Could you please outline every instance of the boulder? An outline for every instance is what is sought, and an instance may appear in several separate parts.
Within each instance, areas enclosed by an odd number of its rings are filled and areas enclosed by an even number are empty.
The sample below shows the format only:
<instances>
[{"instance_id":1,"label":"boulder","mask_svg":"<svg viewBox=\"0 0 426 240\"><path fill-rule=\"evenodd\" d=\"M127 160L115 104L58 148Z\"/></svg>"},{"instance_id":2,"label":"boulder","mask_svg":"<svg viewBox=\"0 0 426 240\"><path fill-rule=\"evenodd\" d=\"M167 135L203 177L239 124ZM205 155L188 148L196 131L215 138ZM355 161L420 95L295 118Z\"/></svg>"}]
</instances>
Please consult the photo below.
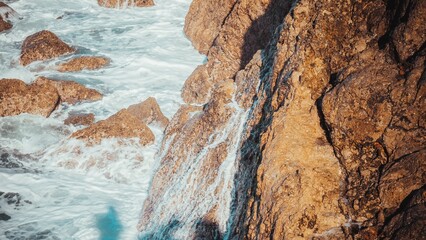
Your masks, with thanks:
<instances>
[{"instance_id":1,"label":"boulder","mask_svg":"<svg viewBox=\"0 0 426 240\"><path fill-rule=\"evenodd\" d=\"M131 6L142 7L147 7L154 6L155 4L153 0L109 0L98 0L98 4L101 6L110 8L123 7Z\"/></svg>"},{"instance_id":2,"label":"boulder","mask_svg":"<svg viewBox=\"0 0 426 240\"><path fill-rule=\"evenodd\" d=\"M12 28L12 24L10 24L10 23L6 21L0 16L0 32L7 30L10 30L8 29Z\"/></svg>"},{"instance_id":3,"label":"boulder","mask_svg":"<svg viewBox=\"0 0 426 240\"><path fill-rule=\"evenodd\" d=\"M23 42L21 51L20 62L23 66L25 66L35 61L41 61L50 59L58 57L67 54L75 52L75 49L66 44L53 33L47 30L43 30L27 37Z\"/></svg>"},{"instance_id":4,"label":"boulder","mask_svg":"<svg viewBox=\"0 0 426 240\"><path fill-rule=\"evenodd\" d=\"M169 122L169 121L163 114L157 102L154 97L149 97L144 101L138 104L130 105L127 109L130 113L143 122L143 123L148 124L154 123L162 127L166 127Z\"/></svg>"},{"instance_id":5,"label":"boulder","mask_svg":"<svg viewBox=\"0 0 426 240\"><path fill-rule=\"evenodd\" d=\"M83 125L88 126L94 123L95 117L96 116L92 113L87 114L79 113L70 113L68 118L64 120L64 124L69 125Z\"/></svg>"},{"instance_id":6,"label":"boulder","mask_svg":"<svg viewBox=\"0 0 426 240\"><path fill-rule=\"evenodd\" d=\"M78 102L85 101L96 101L102 99L102 94L97 91L93 89L86 88L86 87L74 81L54 80L43 77L36 78L35 84L40 85L48 84L52 86L56 89L58 93L60 98L60 102L65 102L70 104L74 104Z\"/></svg>"},{"instance_id":7,"label":"boulder","mask_svg":"<svg viewBox=\"0 0 426 240\"><path fill-rule=\"evenodd\" d=\"M7 30L8 30L13 27L12 26L12 25L9 20L10 20L10 18L17 14L16 13L16 12L6 4L2 2L0 2L0 32Z\"/></svg>"},{"instance_id":8,"label":"boulder","mask_svg":"<svg viewBox=\"0 0 426 240\"><path fill-rule=\"evenodd\" d=\"M99 69L109 64L110 60L107 58L103 57L99 57L83 56L84 57L79 57L71 59L71 60L61 64L58 67L58 71L63 72L73 72L85 70L94 70Z\"/></svg>"},{"instance_id":9,"label":"boulder","mask_svg":"<svg viewBox=\"0 0 426 240\"><path fill-rule=\"evenodd\" d=\"M127 109L122 109L117 113L105 120L100 121L92 125L87 128L77 131L70 136L70 137L82 140L89 144L89 145L98 144L105 138L140 138L139 143L142 145L147 145L153 143L155 139L155 137L151 130L143 123L137 118L126 110Z\"/></svg>"},{"instance_id":10,"label":"boulder","mask_svg":"<svg viewBox=\"0 0 426 240\"><path fill-rule=\"evenodd\" d=\"M23 81L16 79L0 79L0 117L18 115L22 113L36 114L48 117L55 109L59 101L59 95L55 87L50 84L44 83L27 85Z\"/></svg>"}]
</instances>

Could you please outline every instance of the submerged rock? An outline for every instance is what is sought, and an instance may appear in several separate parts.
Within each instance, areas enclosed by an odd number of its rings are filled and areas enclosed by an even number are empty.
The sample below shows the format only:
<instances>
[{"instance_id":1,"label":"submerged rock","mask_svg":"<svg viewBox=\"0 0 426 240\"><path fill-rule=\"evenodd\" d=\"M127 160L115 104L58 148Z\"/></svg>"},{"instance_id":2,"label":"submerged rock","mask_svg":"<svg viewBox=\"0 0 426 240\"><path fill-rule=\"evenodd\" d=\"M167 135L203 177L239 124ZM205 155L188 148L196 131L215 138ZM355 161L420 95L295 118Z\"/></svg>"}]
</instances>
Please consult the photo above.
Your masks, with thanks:
<instances>
[{"instance_id":1,"label":"submerged rock","mask_svg":"<svg viewBox=\"0 0 426 240\"><path fill-rule=\"evenodd\" d=\"M148 124L154 123L164 128L166 127L169 122L169 121L163 114L157 102L154 97L149 97L144 101L138 104L136 104L132 105L127 108L127 111L143 122L143 123Z\"/></svg>"},{"instance_id":2,"label":"submerged rock","mask_svg":"<svg viewBox=\"0 0 426 240\"><path fill-rule=\"evenodd\" d=\"M11 219L11 217L5 213L0 213L0 221L7 221Z\"/></svg>"},{"instance_id":3,"label":"submerged rock","mask_svg":"<svg viewBox=\"0 0 426 240\"><path fill-rule=\"evenodd\" d=\"M92 113L87 114L77 113L70 113L69 117L68 118L64 120L64 124L69 125L83 125L88 126L94 123L95 117L96 116Z\"/></svg>"},{"instance_id":4,"label":"submerged rock","mask_svg":"<svg viewBox=\"0 0 426 240\"><path fill-rule=\"evenodd\" d=\"M35 61L47 60L61 56L67 54L75 52L75 50L60 39L53 33L47 30L43 30L27 37L24 41L22 45L20 60L20 63L25 66Z\"/></svg>"},{"instance_id":5,"label":"submerged rock","mask_svg":"<svg viewBox=\"0 0 426 240\"><path fill-rule=\"evenodd\" d=\"M139 119L130 113L125 108L105 120L99 121L84 129L77 131L70 136L70 137L82 140L90 144L98 144L105 138L140 138L139 143L142 145L147 145L153 143L155 139L154 135L150 129Z\"/></svg>"},{"instance_id":6,"label":"submerged rock","mask_svg":"<svg viewBox=\"0 0 426 240\"><path fill-rule=\"evenodd\" d=\"M22 113L26 113L40 115L47 117L54 111L60 99L56 88L48 83L33 84L27 85L23 81L16 79L0 79L0 117L18 115Z\"/></svg>"},{"instance_id":7,"label":"submerged rock","mask_svg":"<svg viewBox=\"0 0 426 240\"><path fill-rule=\"evenodd\" d=\"M98 4L101 6L110 8L123 7L129 7L133 6L140 7L148 7L153 6L155 5L153 0L98 0Z\"/></svg>"},{"instance_id":8,"label":"submerged rock","mask_svg":"<svg viewBox=\"0 0 426 240\"><path fill-rule=\"evenodd\" d=\"M99 57L83 56L84 57L80 57L74 58L67 62L63 63L58 66L58 71L63 72L72 72L86 70L94 70L99 69L109 64L110 60L107 58L103 57Z\"/></svg>"},{"instance_id":9,"label":"submerged rock","mask_svg":"<svg viewBox=\"0 0 426 240\"><path fill-rule=\"evenodd\" d=\"M36 85L51 85L56 89L58 93L60 98L60 102L66 102L64 103L74 104L83 101L96 101L102 99L103 95L96 90L87 88L79 83L73 81L57 80L50 79L43 77L38 77L34 83Z\"/></svg>"}]
</instances>

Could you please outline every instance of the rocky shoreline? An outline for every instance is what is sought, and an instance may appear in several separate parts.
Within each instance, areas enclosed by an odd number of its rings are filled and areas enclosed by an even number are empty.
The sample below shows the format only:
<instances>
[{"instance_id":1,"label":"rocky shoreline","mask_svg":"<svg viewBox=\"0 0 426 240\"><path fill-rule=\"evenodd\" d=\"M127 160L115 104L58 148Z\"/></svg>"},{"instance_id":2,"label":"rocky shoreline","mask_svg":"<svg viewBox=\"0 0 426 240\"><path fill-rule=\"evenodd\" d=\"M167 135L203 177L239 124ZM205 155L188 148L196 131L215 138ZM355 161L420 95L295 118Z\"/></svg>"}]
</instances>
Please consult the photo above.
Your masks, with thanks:
<instances>
[{"instance_id":1,"label":"rocky shoreline","mask_svg":"<svg viewBox=\"0 0 426 240\"><path fill-rule=\"evenodd\" d=\"M276 1L194 1L186 18L185 32L198 50L208 56L206 64L198 67L185 83L181 96L187 104L177 112L188 112L192 105L204 104L203 110L196 110L190 118L177 113L171 122L181 127L180 135L166 132L164 143L172 142L172 146L164 145L162 164L153 181L150 196L143 207L139 229L150 237L165 238L172 236L182 228L192 229L190 238L201 239L421 239L425 230L425 142L425 74L426 6L425 1ZM236 98L248 111L248 116L235 159L237 167L231 192L229 186L209 180L217 178L238 137L232 136L215 143L215 136L231 125L236 110L229 107ZM201 154L202 173L195 171L188 173L186 168L195 164L190 156ZM218 199L232 198L229 220L220 209L222 203ZM185 174L197 188L190 184L185 187L171 183L177 181ZM181 212L189 208L193 216L188 219ZM171 204L164 209L164 200ZM204 205L203 209L197 208L196 204ZM176 191L193 194L175 194Z\"/></svg>"},{"instance_id":2,"label":"rocky shoreline","mask_svg":"<svg viewBox=\"0 0 426 240\"><path fill-rule=\"evenodd\" d=\"M148 197L143 206L138 227L143 239L423 239L426 225L426 59L426 1L416 0L345 1L281 0L252 1L246 0L216 1L193 0L185 22L184 32L199 52L207 56L205 63L197 67L184 84L181 96L185 103L169 121L163 114L156 100L152 98L120 110L107 119L95 122L94 114L72 113L63 123L84 126L70 134L70 139L81 139L87 146L96 145L107 138L137 139L142 147L155 142L155 136L150 126L155 125L165 131L159 152L160 166L152 181ZM41 76L29 84L17 79L0 79L0 116L12 116L27 113L48 117L62 104L81 104L102 99L103 93L72 81L49 79ZM47 61L65 56L72 58L58 64L53 71L65 72L94 71L107 67L111 60L102 56L72 56L77 49L64 42L52 32L45 30L29 36L23 41L20 65L29 66L35 61ZM13 31L13 22L7 19L16 13L3 3L0 19L0 31ZM97 1L103 7L123 7L124 1ZM154 6L152 1L131 1L132 6ZM64 163L65 168L73 168L73 163ZM6 212L0 219L8 220Z\"/></svg>"}]
</instances>

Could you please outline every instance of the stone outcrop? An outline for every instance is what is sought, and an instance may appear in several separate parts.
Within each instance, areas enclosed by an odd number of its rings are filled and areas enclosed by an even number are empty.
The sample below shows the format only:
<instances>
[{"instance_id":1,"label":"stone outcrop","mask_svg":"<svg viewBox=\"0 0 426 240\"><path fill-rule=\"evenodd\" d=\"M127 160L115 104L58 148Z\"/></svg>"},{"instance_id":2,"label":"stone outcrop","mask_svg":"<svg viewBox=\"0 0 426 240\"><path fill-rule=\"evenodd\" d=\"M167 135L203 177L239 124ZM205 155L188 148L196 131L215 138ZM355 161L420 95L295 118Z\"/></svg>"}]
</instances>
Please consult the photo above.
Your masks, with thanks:
<instances>
[{"instance_id":1,"label":"stone outcrop","mask_svg":"<svg viewBox=\"0 0 426 240\"><path fill-rule=\"evenodd\" d=\"M183 105L166 129L161 156L161 165L153 180L150 194L143 206L139 228L147 238L177 237L199 239L208 236L229 239L421 239L425 230L425 144L426 95L425 80L425 40L426 2L413 0L385 1L316 1L308 0L290 1L270 0L256 2L250 1L200 1L194 0L187 17L185 31L199 51L208 55L208 62L195 70L185 84L181 95L188 104L204 104L202 109L189 105Z\"/></svg>"},{"instance_id":2,"label":"stone outcrop","mask_svg":"<svg viewBox=\"0 0 426 240\"><path fill-rule=\"evenodd\" d=\"M71 59L71 60L64 63L61 63L58 67L58 71L63 72L73 72L85 70L96 70L104 67L109 64L110 60L104 57L100 57L82 56L84 57L79 57Z\"/></svg>"},{"instance_id":3,"label":"stone outcrop","mask_svg":"<svg viewBox=\"0 0 426 240\"><path fill-rule=\"evenodd\" d=\"M17 13L11 8L6 4L2 2L0 2L0 32L2 32L11 29L13 26L10 20L13 16L17 15Z\"/></svg>"},{"instance_id":4,"label":"stone outcrop","mask_svg":"<svg viewBox=\"0 0 426 240\"><path fill-rule=\"evenodd\" d=\"M66 44L53 33L47 30L43 30L27 37L24 41L22 45L20 60L20 63L25 66L35 61L41 61L50 59L75 52L75 49Z\"/></svg>"},{"instance_id":5,"label":"stone outcrop","mask_svg":"<svg viewBox=\"0 0 426 240\"><path fill-rule=\"evenodd\" d=\"M234 77L237 71L244 67L258 50L264 48L272 37L276 27L280 24L283 17L288 11L292 1L234 1L194 1L186 18L185 32L201 53L205 53L208 59L207 63L197 68L197 74L191 76L185 83L182 93L183 98L186 103L195 104L206 103L212 90L212 86L221 81ZM186 97L193 95L198 92L197 98L192 98Z\"/></svg>"},{"instance_id":6,"label":"stone outcrop","mask_svg":"<svg viewBox=\"0 0 426 240\"><path fill-rule=\"evenodd\" d=\"M0 79L0 117L18 115L22 113L25 113L41 115L47 117L55 110L60 98L56 88L51 85L46 83L42 84L36 84L26 85L23 81L15 79Z\"/></svg>"},{"instance_id":7,"label":"stone outcrop","mask_svg":"<svg viewBox=\"0 0 426 240\"><path fill-rule=\"evenodd\" d=\"M39 77L31 85L17 79L0 79L0 116L9 116L18 115L22 113L26 113L40 115L47 117L56 109L58 105L64 102L70 104L75 104L84 101L94 101L99 100L103 97L99 92L93 89L89 89L78 83L71 81L52 80L44 77Z\"/></svg>"},{"instance_id":8,"label":"stone outcrop","mask_svg":"<svg viewBox=\"0 0 426 240\"><path fill-rule=\"evenodd\" d=\"M144 101L138 104L135 104L128 107L127 110L128 111L137 118L141 120L144 123L148 125L153 123L161 127L165 128L169 122L169 121L163 114L157 102L154 97L149 97Z\"/></svg>"},{"instance_id":9,"label":"stone outcrop","mask_svg":"<svg viewBox=\"0 0 426 240\"><path fill-rule=\"evenodd\" d=\"M88 126L94 123L95 119L95 115L92 113L88 114L78 113L70 113L68 118L64 120L64 124L69 125L81 125Z\"/></svg>"},{"instance_id":10,"label":"stone outcrop","mask_svg":"<svg viewBox=\"0 0 426 240\"><path fill-rule=\"evenodd\" d=\"M78 83L73 81L57 80L50 79L43 77L38 77L34 83L38 85L42 85L46 84L51 85L56 89L58 93L60 98L60 102L64 102L70 104L75 104L79 102L86 101L96 101L102 99L102 94L98 92L98 91L94 89L90 89Z\"/></svg>"},{"instance_id":11,"label":"stone outcrop","mask_svg":"<svg viewBox=\"0 0 426 240\"><path fill-rule=\"evenodd\" d=\"M147 7L154 6L155 4L153 0L98 0L98 4L101 6L111 8L130 7L134 6L137 7Z\"/></svg>"},{"instance_id":12,"label":"stone outcrop","mask_svg":"<svg viewBox=\"0 0 426 240\"><path fill-rule=\"evenodd\" d=\"M151 130L139 119L130 113L125 109L118 112L107 119L97 122L86 128L75 132L70 137L82 140L86 142L90 145L95 144L99 144L103 139L108 138L139 138L140 145L147 145L153 143L155 137Z\"/></svg>"},{"instance_id":13,"label":"stone outcrop","mask_svg":"<svg viewBox=\"0 0 426 240\"><path fill-rule=\"evenodd\" d=\"M154 135L147 125L153 123L163 128L168 125L169 121L162 113L158 104L154 97L150 97L141 103L132 105L125 109L121 110L107 119L92 124L87 128L77 131L71 137L83 140L90 144L99 144L103 138L139 138L140 145L148 145L154 142L155 138ZM86 116L81 116L77 115L77 116L69 118L68 122L72 123L73 122L80 123L81 120L85 122L86 120Z\"/></svg>"}]
</instances>

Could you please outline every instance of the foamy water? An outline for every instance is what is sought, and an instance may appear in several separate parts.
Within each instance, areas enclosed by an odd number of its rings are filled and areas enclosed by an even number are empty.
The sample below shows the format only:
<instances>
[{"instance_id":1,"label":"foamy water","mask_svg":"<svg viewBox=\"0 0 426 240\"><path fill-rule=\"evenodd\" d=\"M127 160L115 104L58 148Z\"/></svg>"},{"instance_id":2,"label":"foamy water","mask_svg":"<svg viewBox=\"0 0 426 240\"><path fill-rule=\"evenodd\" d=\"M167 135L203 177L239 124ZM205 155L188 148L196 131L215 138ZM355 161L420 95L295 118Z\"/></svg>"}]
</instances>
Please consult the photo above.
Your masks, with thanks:
<instances>
[{"instance_id":1,"label":"foamy water","mask_svg":"<svg viewBox=\"0 0 426 240\"><path fill-rule=\"evenodd\" d=\"M123 108L152 96L156 98L165 115L170 118L181 104L180 91L184 81L196 66L205 58L197 53L183 34L184 18L191 0L157 0L155 7L145 8L111 9L99 7L96 0L67 1L63 0L21 0L10 4L19 14L20 20L16 20L12 31L0 34L0 78L17 78L29 83L39 76L76 81L104 93L102 101L71 106L64 104L48 118L26 114L19 116L0 118L0 152L2 159L16 163L14 168L0 168L0 192L18 192L22 197L21 206L10 205L0 200L0 213L5 212L12 217L9 221L0 221L0 239L34 239L48 237L42 239L136 239L138 234L136 228L142 203L146 197L151 178L159 162L156 156L162 137L162 130L151 126L156 138L155 144L148 147L141 147L136 139L123 140L109 139L96 146L88 147L76 140L70 140L69 135L80 127L64 126L62 121L72 112L94 113L97 120L103 120ZM55 64L72 56L66 56L47 62L36 62L26 67L18 65L21 43L27 36L44 29L52 31L65 41L78 49L77 55L93 55L109 57L112 63L102 70L71 73L61 73L54 70Z\"/></svg>"}]
</instances>

